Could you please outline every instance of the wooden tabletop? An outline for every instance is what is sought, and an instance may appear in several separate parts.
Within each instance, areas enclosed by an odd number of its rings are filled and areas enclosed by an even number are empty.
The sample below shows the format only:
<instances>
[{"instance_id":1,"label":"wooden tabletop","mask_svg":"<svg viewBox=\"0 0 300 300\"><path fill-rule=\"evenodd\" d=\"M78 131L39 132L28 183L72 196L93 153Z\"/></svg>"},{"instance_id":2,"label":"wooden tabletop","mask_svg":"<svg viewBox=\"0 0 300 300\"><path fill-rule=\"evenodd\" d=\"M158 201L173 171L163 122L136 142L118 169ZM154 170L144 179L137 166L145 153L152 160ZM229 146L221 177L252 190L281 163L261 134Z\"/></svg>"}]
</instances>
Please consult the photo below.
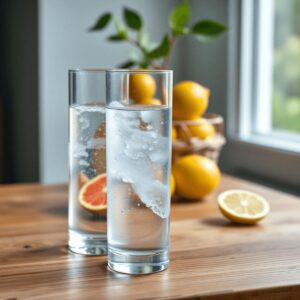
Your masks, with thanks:
<instances>
[{"instance_id":1,"label":"wooden tabletop","mask_svg":"<svg viewBox=\"0 0 300 300\"><path fill-rule=\"evenodd\" d=\"M0 299L181 299L185 298L216 299L300 299L300 203L299 198L224 175L220 187L202 202L172 204L171 233L171 261L169 269L163 272L150 275L134 276L112 273L106 269L106 257L86 257L70 253L66 249L67 233L67 190L65 186L42 186L37 184L0 186ZM269 217L256 226L240 226L232 224L223 218L216 205L216 197L220 192L230 188L242 188L260 193L270 202L272 211Z\"/></svg>"}]
</instances>

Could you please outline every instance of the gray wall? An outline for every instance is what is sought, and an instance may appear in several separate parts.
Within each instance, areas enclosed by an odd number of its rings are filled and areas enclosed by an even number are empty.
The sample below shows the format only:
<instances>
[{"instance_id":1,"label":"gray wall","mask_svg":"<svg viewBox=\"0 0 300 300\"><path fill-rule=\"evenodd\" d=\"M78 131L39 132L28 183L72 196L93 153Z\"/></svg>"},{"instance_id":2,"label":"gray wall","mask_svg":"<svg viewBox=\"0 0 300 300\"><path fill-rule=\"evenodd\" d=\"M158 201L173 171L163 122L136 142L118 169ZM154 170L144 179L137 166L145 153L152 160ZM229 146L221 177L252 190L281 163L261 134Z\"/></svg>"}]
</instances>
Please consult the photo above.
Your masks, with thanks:
<instances>
[{"instance_id":1,"label":"gray wall","mask_svg":"<svg viewBox=\"0 0 300 300\"><path fill-rule=\"evenodd\" d=\"M227 82L227 32L220 37L208 43L200 43L191 37L187 39L184 53L187 58L184 73L184 78L197 81L210 88L211 94L209 106L208 110L212 112L220 113L225 116L226 110ZM217 20L224 24L228 23L227 17L228 1L226 0L192 0L193 14L193 19L210 19Z\"/></svg>"},{"instance_id":2,"label":"gray wall","mask_svg":"<svg viewBox=\"0 0 300 300\"><path fill-rule=\"evenodd\" d=\"M91 26L100 14L108 10L112 11L121 15L122 6L128 6L136 9L141 12L145 20L146 27L153 38L159 40L167 28L167 17L171 9L179 1L175 0L130 0L125 1L119 0L112 1L102 0L50 0L39 0L39 35L40 95L40 173L41 181L47 183L63 182L67 180L67 141L68 137L67 122L67 109L68 95L67 70L72 68L111 67L127 58L130 47L124 43L115 44L107 42L105 38L112 31L111 27L103 33L88 33L87 28ZM174 71L174 82L185 79L195 80L209 87L213 91L209 110L225 114L226 88L226 58L227 53L226 36L208 44L200 44L192 39L185 38L176 45L176 50L172 58L172 67ZM226 23L227 13L227 0L192 0L191 4L194 19L212 17Z\"/></svg>"},{"instance_id":3,"label":"gray wall","mask_svg":"<svg viewBox=\"0 0 300 300\"><path fill-rule=\"evenodd\" d=\"M192 38L187 38L184 51L184 55L187 59L184 68L183 78L187 80L194 80L209 88L211 93L208 111L220 114L224 117L226 126L227 120L227 88L228 40L228 33L225 33L220 37L208 43L200 43ZM200 19L211 19L216 20L224 24L229 25L228 14L229 0L193 0L192 2L193 12L193 18L197 20ZM225 162L226 158L223 151L220 158L220 166L223 171L227 171Z\"/></svg>"}]
</instances>

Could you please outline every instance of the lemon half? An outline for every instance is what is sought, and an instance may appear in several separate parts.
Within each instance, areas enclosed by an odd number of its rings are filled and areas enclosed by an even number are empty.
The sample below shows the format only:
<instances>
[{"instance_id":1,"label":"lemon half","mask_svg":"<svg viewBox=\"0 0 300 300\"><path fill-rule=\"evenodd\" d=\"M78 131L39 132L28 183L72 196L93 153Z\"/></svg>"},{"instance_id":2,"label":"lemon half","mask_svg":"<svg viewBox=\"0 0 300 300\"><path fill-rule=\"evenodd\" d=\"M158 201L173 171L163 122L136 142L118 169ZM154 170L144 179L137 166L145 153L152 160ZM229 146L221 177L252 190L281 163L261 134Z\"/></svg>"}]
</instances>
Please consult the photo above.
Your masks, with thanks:
<instances>
[{"instance_id":1,"label":"lemon half","mask_svg":"<svg viewBox=\"0 0 300 300\"><path fill-rule=\"evenodd\" d=\"M218 205L223 215L229 219L234 222L248 224L253 224L261 220L267 216L270 211L270 206L268 202L261 196L257 194L248 191L242 190L229 190L222 193L218 196Z\"/></svg>"}]
</instances>

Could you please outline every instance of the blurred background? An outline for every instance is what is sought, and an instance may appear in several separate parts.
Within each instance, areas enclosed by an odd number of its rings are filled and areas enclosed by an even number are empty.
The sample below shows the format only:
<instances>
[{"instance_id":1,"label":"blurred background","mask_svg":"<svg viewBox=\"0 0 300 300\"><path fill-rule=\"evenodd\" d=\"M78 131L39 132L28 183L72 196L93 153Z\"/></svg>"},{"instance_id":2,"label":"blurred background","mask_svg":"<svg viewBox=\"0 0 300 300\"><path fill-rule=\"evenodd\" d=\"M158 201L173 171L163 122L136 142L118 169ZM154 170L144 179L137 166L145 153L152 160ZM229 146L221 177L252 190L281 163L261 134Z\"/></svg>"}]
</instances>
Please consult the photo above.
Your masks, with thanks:
<instances>
[{"instance_id":1,"label":"blurred background","mask_svg":"<svg viewBox=\"0 0 300 300\"><path fill-rule=\"evenodd\" d=\"M220 166L222 171L296 193L300 190L300 11L300 0L189 0L194 20L211 18L228 26L227 32L210 43L199 43L189 36L178 40L171 61L171 67L174 71L174 83L184 80L194 80L211 89L209 111L220 114L225 118L227 143L220 156ZM102 13L109 11L121 16L123 6L127 6L141 13L147 30L153 40L159 41L167 30L168 16L173 7L181 1L174 0L117 0L113 1L97 0L0 0L0 36L1 40L0 55L1 62L0 77L0 183L24 182L61 183L68 181L68 69L79 68L110 68L127 59L131 47L125 43L109 43L106 37L114 31L112 26L107 28L105 34L87 31Z\"/></svg>"}]
</instances>

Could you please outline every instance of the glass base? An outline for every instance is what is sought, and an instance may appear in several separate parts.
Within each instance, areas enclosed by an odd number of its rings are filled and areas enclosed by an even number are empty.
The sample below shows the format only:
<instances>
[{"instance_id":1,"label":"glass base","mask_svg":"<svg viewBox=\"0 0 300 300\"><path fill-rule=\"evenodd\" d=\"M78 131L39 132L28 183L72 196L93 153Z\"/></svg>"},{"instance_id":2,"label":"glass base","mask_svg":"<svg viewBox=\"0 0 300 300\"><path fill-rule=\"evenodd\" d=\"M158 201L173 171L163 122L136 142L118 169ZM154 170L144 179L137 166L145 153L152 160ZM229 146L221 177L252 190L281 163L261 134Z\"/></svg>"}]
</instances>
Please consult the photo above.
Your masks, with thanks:
<instances>
[{"instance_id":1,"label":"glass base","mask_svg":"<svg viewBox=\"0 0 300 300\"><path fill-rule=\"evenodd\" d=\"M108 254L108 267L113 271L128 274L146 274L159 272L167 269L169 265L169 261L168 250L160 251L161 252L153 251L135 251L117 250L109 247Z\"/></svg>"},{"instance_id":2,"label":"glass base","mask_svg":"<svg viewBox=\"0 0 300 300\"><path fill-rule=\"evenodd\" d=\"M79 233L73 230L69 230L69 236L68 245L70 250L75 253L85 255L94 256L107 255L107 239L106 234L91 234L83 233L79 232Z\"/></svg>"}]
</instances>

